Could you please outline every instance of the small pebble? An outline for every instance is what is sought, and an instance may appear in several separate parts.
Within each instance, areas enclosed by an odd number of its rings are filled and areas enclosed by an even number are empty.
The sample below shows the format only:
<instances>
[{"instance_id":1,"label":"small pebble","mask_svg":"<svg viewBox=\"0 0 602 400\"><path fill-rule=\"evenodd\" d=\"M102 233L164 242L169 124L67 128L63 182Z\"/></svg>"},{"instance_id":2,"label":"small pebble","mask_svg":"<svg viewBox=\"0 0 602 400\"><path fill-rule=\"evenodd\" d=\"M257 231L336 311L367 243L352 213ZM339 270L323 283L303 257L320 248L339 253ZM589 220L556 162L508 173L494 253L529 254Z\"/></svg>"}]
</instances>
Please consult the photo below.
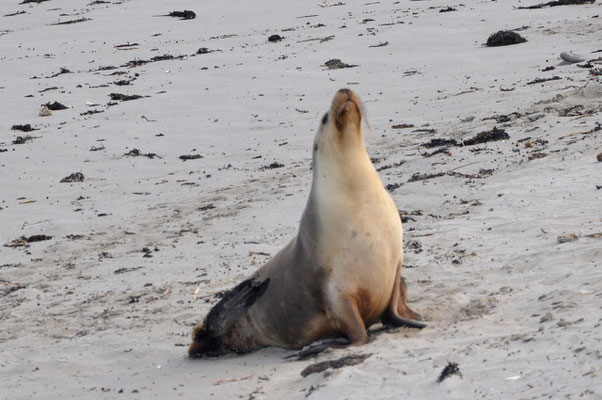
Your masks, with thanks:
<instances>
[{"instance_id":1,"label":"small pebble","mask_svg":"<svg viewBox=\"0 0 602 400\"><path fill-rule=\"evenodd\" d=\"M540 318L540 323L544 323L553 320L553 315L549 312Z\"/></svg>"},{"instance_id":2,"label":"small pebble","mask_svg":"<svg viewBox=\"0 0 602 400\"><path fill-rule=\"evenodd\" d=\"M571 52L563 52L560 54L560 58L565 61L571 63L576 63L585 61L584 57Z\"/></svg>"},{"instance_id":3,"label":"small pebble","mask_svg":"<svg viewBox=\"0 0 602 400\"><path fill-rule=\"evenodd\" d=\"M596 158L598 162L602 162L602 152L598 154Z\"/></svg>"},{"instance_id":4,"label":"small pebble","mask_svg":"<svg viewBox=\"0 0 602 400\"><path fill-rule=\"evenodd\" d=\"M570 233L572 234L562 235L557 238L558 243L564 243L576 241L578 238L578 236L574 233Z\"/></svg>"},{"instance_id":5,"label":"small pebble","mask_svg":"<svg viewBox=\"0 0 602 400\"><path fill-rule=\"evenodd\" d=\"M40 112L39 111L39 116L45 117L47 116L51 116L52 114L51 110L46 106L42 106Z\"/></svg>"}]
</instances>

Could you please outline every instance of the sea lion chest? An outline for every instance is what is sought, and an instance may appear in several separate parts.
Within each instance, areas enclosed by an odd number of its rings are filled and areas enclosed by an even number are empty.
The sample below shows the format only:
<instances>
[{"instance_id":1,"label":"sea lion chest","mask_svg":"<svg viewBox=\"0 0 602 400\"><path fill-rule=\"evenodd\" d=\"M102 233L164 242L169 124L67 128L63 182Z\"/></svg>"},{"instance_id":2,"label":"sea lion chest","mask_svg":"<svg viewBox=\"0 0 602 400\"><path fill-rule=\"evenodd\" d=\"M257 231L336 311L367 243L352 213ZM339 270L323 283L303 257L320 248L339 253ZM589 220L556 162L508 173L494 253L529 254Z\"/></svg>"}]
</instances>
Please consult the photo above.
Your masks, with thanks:
<instances>
[{"instance_id":1,"label":"sea lion chest","mask_svg":"<svg viewBox=\"0 0 602 400\"><path fill-rule=\"evenodd\" d=\"M348 174L323 174L315 187L317 207L320 224L320 261L328 276L327 285L327 296L334 300L342 294L349 294L356 298L359 309L364 321L369 322L379 317L388 304L392 294L397 268L402 258L402 229L396 206L384 188L378 175L371 164L363 168L355 169Z\"/></svg>"}]
</instances>

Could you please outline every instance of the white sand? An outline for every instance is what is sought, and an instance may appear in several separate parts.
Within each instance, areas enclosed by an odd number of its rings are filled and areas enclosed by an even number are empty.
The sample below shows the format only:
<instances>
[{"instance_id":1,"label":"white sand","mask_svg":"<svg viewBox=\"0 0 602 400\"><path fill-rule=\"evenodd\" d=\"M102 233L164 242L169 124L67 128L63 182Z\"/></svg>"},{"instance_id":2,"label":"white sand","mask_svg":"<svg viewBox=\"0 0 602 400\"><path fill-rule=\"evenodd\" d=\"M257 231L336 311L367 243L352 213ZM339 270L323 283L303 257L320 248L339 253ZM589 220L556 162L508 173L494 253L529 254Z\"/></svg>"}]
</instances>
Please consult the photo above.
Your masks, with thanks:
<instances>
[{"instance_id":1,"label":"white sand","mask_svg":"<svg viewBox=\"0 0 602 400\"><path fill-rule=\"evenodd\" d=\"M0 154L0 245L24 236L46 234L53 239L15 248L0 247L0 397L8 399L51 398L352 398L470 399L602 398L602 315L602 227L602 165L595 156L602 151L602 131L592 131L600 117L602 91L587 69L560 61L558 54L568 50L592 60L602 55L602 28L600 4L531 10L515 9L537 1L468 2L465 6L441 1L379 2L322 7L320 2L127 1L88 6L77 0L56 0L30 5L1 1L0 15L23 10L27 13L0 18L0 101L1 119ZM189 360L185 353L191 329L217 300L213 294L233 286L268 259L251 251L274 253L293 237L309 191L311 146L315 130L336 89L350 86L364 100L374 133L366 133L367 148L379 167L405 161L380 173L385 184L403 183L392 194L400 210L423 212L405 224L407 278L411 304L430 324L425 330L400 329L372 335L369 345L321 354L316 360L284 361L290 351L275 349L211 360ZM495 126L507 130L510 140L450 149L451 155L421 156L430 149L418 146L434 138L466 139ZM300 371L316 362L364 353L373 354L362 364L300 377ZM491 32L522 27L527 43L496 48L482 46ZM163 55L192 55L203 46L213 53L100 72L98 68ZM451 174L410 183L413 173L478 173L481 168L494 170L480 179ZM111 92L151 96L106 108ZM56 100L72 108L39 117L40 104ZM447 361L457 362L462 375L435 382ZM154 16L185 9L195 10L198 18L188 21ZM328 71L321 65L335 57L357 68ZM75 171L86 175L83 183L58 183ZM27 133L10 130L11 125L29 123L41 130ZM577 104L586 115L560 116L561 111ZM484 118L519 112L520 116L503 123ZM133 148L162 158L124 157ZM577 234L577 241L558 244L558 235ZM26 144L12 144L14 138L28 134L36 137ZM91 20L67 25L51 24L84 17ZM202 154L203 159L180 161L183 154ZM526 82L555 76L562 79L530 85ZM392 124L411 123L415 128L395 130ZM267 36L278 33L284 41L268 43ZM275 161L286 165L277 169L261 169ZM114 45L140 43L128 51ZM439 13L441 7L450 5L458 11ZM422 252L409 248L412 241L419 241ZM49 79L63 67L73 71ZM94 109L105 112L86 116L79 114ZM134 79L127 87L112 82ZM548 156L528 161L538 151ZM153 258L143 258L145 246ZM334 36L330 41L309 40Z\"/></svg>"}]
</instances>

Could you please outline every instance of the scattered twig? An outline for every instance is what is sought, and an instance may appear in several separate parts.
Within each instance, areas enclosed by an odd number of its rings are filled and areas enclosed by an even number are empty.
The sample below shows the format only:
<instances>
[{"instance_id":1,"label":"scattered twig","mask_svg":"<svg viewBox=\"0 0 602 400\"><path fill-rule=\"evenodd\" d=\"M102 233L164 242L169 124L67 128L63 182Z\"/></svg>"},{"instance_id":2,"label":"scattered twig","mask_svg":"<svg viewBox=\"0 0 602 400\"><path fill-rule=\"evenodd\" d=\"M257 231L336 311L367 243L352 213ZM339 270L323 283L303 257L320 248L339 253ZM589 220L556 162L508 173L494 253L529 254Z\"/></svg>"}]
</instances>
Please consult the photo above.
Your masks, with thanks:
<instances>
[{"instance_id":1,"label":"scattered twig","mask_svg":"<svg viewBox=\"0 0 602 400\"><path fill-rule=\"evenodd\" d=\"M541 83L549 81L558 80L559 80L562 78L558 76L554 76L550 78L538 78L532 81L526 83L529 85Z\"/></svg>"},{"instance_id":2,"label":"scattered twig","mask_svg":"<svg viewBox=\"0 0 602 400\"><path fill-rule=\"evenodd\" d=\"M20 11L18 11L13 13L5 14L4 17L8 17L13 16L24 14L27 12L23 10Z\"/></svg>"},{"instance_id":3,"label":"scattered twig","mask_svg":"<svg viewBox=\"0 0 602 400\"><path fill-rule=\"evenodd\" d=\"M78 23L85 22L91 20L91 19L83 17L78 19L65 21L52 24L50 25L65 25Z\"/></svg>"},{"instance_id":4,"label":"scattered twig","mask_svg":"<svg viewBox=\"0 0 602 400\"><path fill-rule=\"evenodd\" d=\"M517 7L519 9L539 9L547 7L551 7L569 5L576 5L591 4L595 2L595 0L558 0L556 1L552 1L545 3L541 3L533 6Z\"/></svg>"},{"instance_id":5,"label":"scattered twig","mask_svg":"<svg viewBox=\"0 0 602 400\"><path fill-rule=\"evenodd\" d=\"M224 383L236 382L249 379L254 376L253 375L249 375L247 376L246 376L235 378L217 379L219 380L214 381L213 385L215 386Z\"/></svg>"}]
</instances>

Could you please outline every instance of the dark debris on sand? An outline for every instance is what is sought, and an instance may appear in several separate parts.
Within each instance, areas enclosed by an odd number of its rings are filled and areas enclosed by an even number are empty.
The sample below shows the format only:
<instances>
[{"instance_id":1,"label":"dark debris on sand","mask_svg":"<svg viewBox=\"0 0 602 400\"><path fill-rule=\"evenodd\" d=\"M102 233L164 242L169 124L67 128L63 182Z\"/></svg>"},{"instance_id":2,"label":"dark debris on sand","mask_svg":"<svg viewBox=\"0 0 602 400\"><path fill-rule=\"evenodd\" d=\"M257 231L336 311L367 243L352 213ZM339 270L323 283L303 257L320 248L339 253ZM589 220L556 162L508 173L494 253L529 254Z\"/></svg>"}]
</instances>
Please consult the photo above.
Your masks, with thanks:
<instances>
[{"instance_id":1,"label":"dark debris on sand","mask_svg":"<svg viewBox=\"0 0 602 400\"><path fill-rule=\"evenodd\" d=\"M454 139L450 139L434 138L429 141L429 142L422 144L423 147L430 148L442 146L457 146L460 144Z\"/></svg>"},{"instance_id":2,"label":"dark debris on sand","mask_svg":"<svg viewBox=\"0 0 602 400\"><path fill-rule=\"evenodd\" d=\"M75 172L77 173L72 173L72 174L62 179L61 179L60 183L65 183L80 182L84 181L85 177L84 176L81 172Z\"/></svg>"},{"instance_id":3,"label":"dark debris on sand","mask_svg":"<svg viewBox=\"0 0 602 400\"><path fill-rule=\"evenodd\" d=\"M275 162L272 163L266 166L264 166L259 169L263 170L270 169L275 169L284 167L285 165L281 163Z\"/></svg>"},{"instance_id":4,"label":"dark debris on sand","mask_svg":"<svg viewBox=\"0 0 602 400\"><path fill-rule=\"evenodd\" d=\"M31 132L29 131L39 130L35 128L34 128L29 124L19 125L21 124L16 124L11 127L11 130L17 130L25 132Z\"/></svg>"},{"instance_id":5,"label":"dark debris on sand","mask_svg":"<svg viewBox=\"0 0 602 400\"><path fill-rule=\"evenodd\" d=\"M52 237L47 235L39 234L41 235L34 235L27 237L23 236L22 239L23 239L28 243L30 243L44 241L52 239Z\"/></svg>"},{"instance_id":6,"label":"dark debris on sand","mask_svg":"<svg viewBox=\"0 0 602 400\"><path fill-rule=\"evenodd\" d=\"M118 93L110 93L109 95L111 99L112 100L116 100L127 101L139 99L144 97L145 96L137 95L129 95Z\"/></svg>"},{"instance_id":7,"label":"dark debris on sand","mask_svg":"<svg viewBox=\"0 0 602 400\"><path fill-rule=\"evenodd\" d=\"M268 41L274 43L279 42L283 40L283 37L277 34L274 34L268 37Z\"/></svg>"},{"instance_id":8,"label":"dark debris on sand","mask_svg":"<svg viewBox=\"0 0 602 400\"><path fill-rule=\"evenodd\" d=\"M83 17L78 19L65 21L52 24L53 25L66 25L84 22L91 20L88 18Z\"/></svg>"},{"instance_id":9,"label":"dark debris on sand","mask_svg":"<svg viewBox=\"0 0 602 400\"><path fill-rule=\"evenodd\" d=\"M183 11L173 11L167 14L167 16L180 18L182 20L191 20L196 18L196 14L193 11L189 10L185 10Z\"/></svg>"},{"instance_id":10,"label":"dark debris on sand","mask_svg":"<svg viewBox=\"0 0 602 400\"><path fill-rule=\"evenodd\" d=\"M50 110L54 111L67 109L68 107L56 101L55 101L52 103L48 102L48 103L42 105L45 106Z\"/></svg>"},{"instance_id":11,"label":"dark debris on sand","mask_svg":"<svg viewBox=\"0 0 602 400\"><path fill-rule=\"evenodd\" d=\"M448 147L441 147L436 150L430 153L426 152L420 154L424 157L431 157L437 154L445 154L449 156L453 155Z\"/></svg>"},{"instance_id":12,"label":"dark debris on sand","mask_svg":"<svg viewBox=\"0 0 602 400\"><path fill-rule=\"evenodd\" d=\"M483 121L488 120L494 120L498 123L506 123L511 121L514 119L522 117L522 114L517 112L513 112L509 114L503 114L486 117L482 119Z\"/></svg>"},{"instance_id":13,"label":"dark debris on sand","mask_svg":"<svg viewBox=\"0 0 602 400\"><path fill-rule=\"evenodd\" d=\"M446 175L445 172L444 172L429 174L414 173L408 181L409 183L414 182L426 180Z\"/></svg>"},{"instance_id":14,"label":"dark debris on sand","mask_svg":"<svg viewBox=\"0 0 602 400\"><path fill-rule=\"evenodd\" d=\"M61 67L59 71L59 72L56 73L50 76L49 77L49 78L53 78L63 74L74 73L68 69L64 67Z\"/></svg>"},{"instance_id":15,"label":"dark debris on sand","mask_svg":"<svg viewBox=\"0 0 602 400\"><path fill-rule=\"evenodd\" d=\"M26 136L17 136L13 142L11 143L17 145L19 144L23 144L33 140L34 138L35 137L28 135L24 135Z\"/></svg>"},{"instance_id":16,"label":"dark debris on sand","mask_svg":"<svg viewBox=\"0 0 602 400\"><path fill-rule=\"evenodd\" d=\"M397 124L390 127L393 129L400 129L413 128L414 126L413 124L401 123L402 124Z\"/></svg>"},{"instance_id":17,"label":"dark debris on sand","mask_svg":"<svg viewBox=\"0 0 602 400\"><path fill-rule=\"evenodd\" d=\"M331 59L327 61L324 64L329 70L340 69L357 67L357 65L353 65L347 64L343 62L339 59Z\"/></svg>"},{"instance_id":18,"label":"dark debris on sand","mask_svg":"<svg viewBox=\"0 0 602 400\"><path fill-rule=\"evenodd\" d=\"M561 6L570 5L574 5L593 4L596 0L558 0L556 1L552 1L545 3L541 3L536 5L523 7L518 7L518 9L539 9L549 7Z\"/></svg>"},{"instance_id":19,"label":"dark debris on sand","mask_svg":"<svg viewBox=\"0 0 602 400\"><path fill-rule=\"evenodd\" d=\"M437 383L441 383L444 380L453 375L457 375L461 377L462 379L462 375L460 371L457 363L449 362L448 363L441 373L437 379Z\"/></svg>"},{"instance_id":20,"label":"dark debris on sand","mask_svg":"<svg viewBox=\"0 0 602 400\"><path fill-rule=\"evenodd\" d=\"M538 78L532 81L526 83L529 85L541 83L549 81L558 80L559 80L562 78L558 76L554 76L550 78Z\"/></svg>"},{"instance_id":21,"label":"dark debris on sand","mask_svg":"<svg viewBox=\"0 0 602 400\"><path fill-rule=\"evenodd\" d=\"M202 159L203 157L202 155L196 154L191 154L187 155L183 155L179 156L179 159L183 161L199 159Z\"/></svg>"},{"instance_id":22,"label":"dark debris on sand","mask_svg":"<svg viewBox=\"0 0 602 400\"><path fill-rule=\"evenodd\" d=\"M394 191L403 185L402 183L393 183L391 184L387 184L386 187L385 187L388 192L392 192Z\"/></svg>"},{"instance_id":23,"label":"dark debris on sand","mask_svg":"<svg viewBox=\"0 0 602 400\"><path fill-rule=\"evenodd\" d=\"M486 143L492 141L508 140L511 137L506 133L504 129L497 129L495 126L492 130L488 131L484 131L479 133L474 137L463 141L462 144L468 146L478 144Z\"/></svg>"},{"instance_id":24,"label":"dark debris on sand","mask_svg":"<svg viewBox=\"0 0 602 400\"><path fill-rule=\"evenodd\" d=\"M104 112L103 110L93 109L94 110L89 110L79 114L81 115L79 116L84 116L91 115L99 113L103 113Z\"/></svg>"},{"instance_id":25,"label":"dark debris on sand","mask_svg":"<svg viewBox=\"0 0 602 400\"><path fill-rule=\"evenodd\" d=\"M156 153L143 153L139 150L135 148L130 151L124 154L124 156L131 157L137 157L141 156L146 157L152 159L156 157L161 159L160 155L159 157Z\"/></svg>"},{"instance_id":26,"label":"dark debris on sand","mask_svg":"<svg viewBox=\"0 0 602 400\"><path fill-rule=\"evenodd\" d=\"M48 0L23 0L20 4L36 3L38 4L43 2L50 1Z\"/></svg>"},{"instance_id":27,"label":"dark debris on sand","mask_svg":"<svg viewBox=\"0 0 602 400\"><path fill-rule=\"evenodd\" d=\"M486 169L482 168L475 174L468 174L452 171L429 174L414 173L408 181L408 183L422 181L444 176L448 176L460 178L473 179L483 179L488 177L492 175L495 171L494 169Z\"/></svg>"},{"instance_id":28,"label":"dark debris on sand","mask_svg":"<svg viewBox=\"0 0 602 400\"><path fill-rule=\"evenodd\" d=\"M168 54L157 56L151 58L147 60L141 59L136 58L121 66L122 67L127 67L131 68L147 64L148 63L162 61L181 59L183 59L188 56L184 55L175 56Z\"/></svg>"},{"instance_id":29,"label":"dark debris on sand","mask_svg":"<svg viewBox=\"0 0 602 400\"><path fill-rule=\"evenodd\" d=\"M526 42L527 40L519 34L515 32L511 31L499 31L491 35L490 35L486 43L486 46L491 47L511 45Z\"/></svg>"},{"instance_id":30,"label":"dark debris on sand","mask_svg":"<svg viewBox=\"0 0 602 400\"><path fill-rule=\"evenodd\" d=\"M11 248L20 247L29 247L28 244L31 243L49 240L53 238L51 236L40 234L38 235L34 235L27 237L22 235L20 238L12 240L12 241L4 245L6 247L13 247Z\"/></svg>"},{"instance_id":31,"label":"dark debris on sand","mask_svg":"<svg viewBox=\"0 0 602 400\"><path fill-rule=\"evenodd\" d=\"M468 146L490 142L510 139L510 136L506 133L504 129L499 129L496 127L488 131L484 131L471 138L462 141L458 141L454 139L450 139L436 138L432 139L428 142L422 144L421 146L428 148L454 146Z\"/></svg>"},{"instance_id":32,"label":"dark debris on sand","mask_svg":"<svg viewBox=\"0 0 602 400\"><path fill-rule=\"evenodd\" d=\"M21 11L13 12L14 13L5 14L4 17L8 17L24 14L26 14L26 11L22 10Z\"/></svg>"},{"instance_id":33,"label":"dark debris on sand","mask_svg":"<svg viewBox=\"0 0 602 400\"><path fill-rule=\"evenodd\" d=\"M325 361L310 365L301 371L300 376L305 377L313 373L317 373L322 372L329 368L338 369L347 366L351 366L356 365L361 363L371 356L371 354L360 354L356 355L351 355L343 357L338 359Z\"/></svg>"}]
</instances>

